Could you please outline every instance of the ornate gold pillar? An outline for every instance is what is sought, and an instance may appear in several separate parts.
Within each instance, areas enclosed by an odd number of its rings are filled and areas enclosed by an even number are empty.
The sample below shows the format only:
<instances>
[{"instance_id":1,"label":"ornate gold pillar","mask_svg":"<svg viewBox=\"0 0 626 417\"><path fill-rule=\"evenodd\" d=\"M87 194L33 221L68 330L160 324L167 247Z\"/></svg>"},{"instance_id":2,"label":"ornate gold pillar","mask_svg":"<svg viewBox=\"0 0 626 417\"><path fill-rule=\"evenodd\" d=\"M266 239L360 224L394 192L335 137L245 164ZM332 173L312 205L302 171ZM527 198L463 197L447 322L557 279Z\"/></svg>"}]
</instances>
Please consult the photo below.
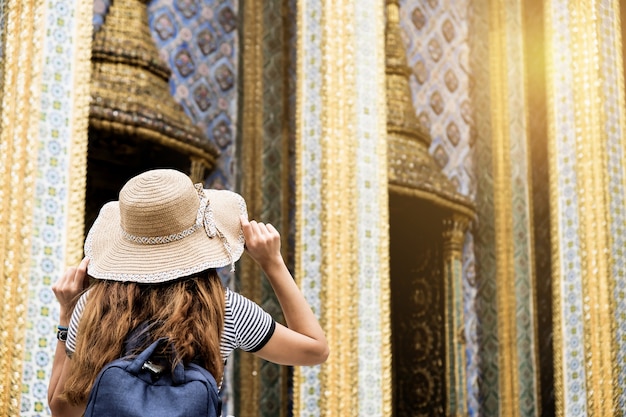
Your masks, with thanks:
<instances>
[{"instance_id":1,"label":"ornate gold pillar","mask_svg":"<svg viewBox=\"0 0 626 417\"><path fill-rule=\"evenodd\" d=\"M92 4L87 1L75 1L63 8L40 1L5 1L6 12L3 62L2 123L0 139L0 259L0 283L2 290L0 373L3 387L0 391L0 415L46 414L45 390L49 379L56 340L54 331L58 322L58 311L50 286L64 270L66 265L78 262L82 255L84 185L85 181L90 62Z\"/></svg>"},{"instance_id":2,"label":"ornate gold pillar","mask_svg":"<svg viewBox=\"0 0 626 417\"><path fill-rule=\"evenodd\" d=\"M509 108L506 94L509 87L506 79L507 69L507 60L497 58L506 56L508 46L507 41L506 7L502 2L490 1L490 51L493 55L491 61L491 95L495 105L492 110L494 177L494 203L496 210L495 226L496 232L495 240L496 248L498 335L499 356L498 360L499 370L499 383L500 411L502 415L519 416L517 372L517 358L514 347L516 332L514 321L515 304L514 299L514 273L512 265L513 256L509 242L512 237L509 213L511 198L510 185L506 183L511 171L511 161L506 152L510 147L508 127L509 123Z\"/></svg>"},{"instance_id":3,"label":"ornate gold pillar","mask_svg":"<svg viewBox=\"0 0 626 417\"><path fill-rule=\"evenodd\" d=\"M255 0L244 0L241 9L244 31L240 43L242 49L241 78L243 97L241 104L243 117L240 129L242 138L240 156L243 165L240 191L246 199L250 218L258 218L262 212L262 184L256 180L262 178L263 170L261 158L263 146L262 77L263 56L261 42L263 31L262 4ZM246 417L254 417L259 415L260 375L261 360L251 355L238 355L239 374L241 378L238 395L241 400L239 404L239 412ZM242 292L253 300L261 301L261 271L249 257L242 257L239 275Z\"/></svg>"},{"instance_id":4,"label":"ornate gold pillar","mask_svg":"<svg viewBox=\"0 0 626 417\"><path fill-rule=\"evenodd\" d=\"M299 1L297 5L298 27L296 145L296 278L326 332L331 352L329 360L320 367L296 368L294 379L294 415L321 416L390 415L391 411L387 205L383 4L376 0Z\"/></svg>"},{"instance_id":5,"label":"ornate gold pillar","mask_svg":"<svg viewBox=\"0 0 626 417\"><path fill-rule=\"evenodd\" d=\"M490 143L493 183L491 191L493 218L485 222L493 222L495 269L490 271L485 267L485 274L492 273L496 289L495 300L484 300L497 308L497 347L499 413L508 416L535 416L540 414L538 399L539 371L537 353L537 333L536 324L534 255L530 147L529 120L532 110L528 108L528 99L525 87L526 74L525 59L533 59L524 55L524 40L522 1L510 2L495 0L489 0L489 70L490 118L491 138L486 138Z\"/></svg>"},{"instance_id":6,"label":"ornate gold pillar","mask_svg":"<svg viewBox=\"0 0 626 417\"><path fill-rule=\"evenodd\" d=\"M58 319L58 308L50 287L67 265L77 263L82 256L83 216L90 69L91 17L93 4L85 0L66 3L57 7L42 1L8 1L3 3L6 9L3 43L3 73L2 118L0 138L0 279L2 310L0 350L0 369L2 381L0 392L0 415L44 414L48 411L45 396L56 341L55 330Z\"/></svg>"},{"instance_id":7,"label":"ornate gold pillar","mask_svg":"<svg viewBox=\"0 0 626 417\"><path fill-rule=\"evenodd\" d=\"M42 61L41 39L43 35L42 15L44 6L42 1L16 1L6 3L3 43L3 73L2 118L0 126L0 258L0 303L1 307L0 334L0 414L9 416L20 414L20 404L24 333L26 320L26 306L28 282L28 270L30 266L30 250L35 169L37 141L39 89Z\"/></svg>"},{"instance_id":8,"label":"ornate gold pillar","mask_svg":"<svg viewBox=\"0 0 626 417\"><path fill-rule=\"evenodd\" d=\"M454 214L444 220L443 238L444 252L444 284L446 344L446 367L447 381L446 416L464 416L468 415L465 342L465 336L463 294L462 253L465 235L470 219L466 216Z\"/></svg>"},{"instance_id":9,"label":"ornate gold pillar","mask_svg":"<svg viewBox=\"0 0 626 417\"><path fill-rule=\"evenodd\" d=\"M240 139L238 143L241 172L239 187L247 202L250 217L272 223L281 232L283 255L290 268L290 240L289 209L287 203L290 199L289 176L293 169L288 156L288 119L286 92L289 81L286 77L290 45L285 45L288 38L286 24L289 20L284 14L287 9L287 2L283 0L262 1L258 0L246 0L241 5L240 11L243 19L243 29L240 44L242 48L241 75L241 120L239 129ZM240 377L238 382L236 411L244 417L284 416L288 413L289 399L287 395L288 372L286 367L267 362L248 354L241 354L237 365ZM241 291L273 313L278 313L280 308L271 287L256 264L249 257L243 257L240 274ZM275 319L281 321L280 315L274 314Z\"/></svg>"},{"instance_id":10,"label":"ornate gold pillar","mask_svg":"<svg viewBox=\"0 0 626 417\"><path fill-rule=\"evenodd\" d=\"M553 281L554 360L556 411L557 416L581 414L592 416L623 415L626 402L623 388L626 365L625 356L626 349L624 308L626 269L623 259L625 240L626 128L623 63L619 0L549 0L545 3L548 74L548 102Z\"/></svg>"}]
</instances>

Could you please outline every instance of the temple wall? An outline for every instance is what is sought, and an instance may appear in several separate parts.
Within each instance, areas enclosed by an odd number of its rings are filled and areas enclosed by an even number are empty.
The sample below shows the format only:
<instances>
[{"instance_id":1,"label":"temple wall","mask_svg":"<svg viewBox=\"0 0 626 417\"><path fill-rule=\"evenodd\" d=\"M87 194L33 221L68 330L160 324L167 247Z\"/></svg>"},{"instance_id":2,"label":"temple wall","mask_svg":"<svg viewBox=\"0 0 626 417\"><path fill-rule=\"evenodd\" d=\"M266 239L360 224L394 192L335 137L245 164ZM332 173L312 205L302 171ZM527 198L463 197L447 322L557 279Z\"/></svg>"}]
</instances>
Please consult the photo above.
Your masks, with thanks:
<instances>
[{"instance_id":1,"label":"temple wall","mask_svg":"<svg viewBox=\"0 0 626 417\"><path fill-rule=\"evenodd\" d=\"M3 289L3 312L2 365L3 385L0 411L2 415L38 415L47 413L47 388L52 361L58 312L50 286L68 265L79 261L82 253L83 202L86 163L87 105L89 91L91 22L92 5L87 2L58 1L51 8L47 2L4 2L6 35L3 46L3 68L2 177L1 190L2 270L0 282Z\"/></svg>"},{"instance_id":2,"label":"temple wall","mask_svg":"<svg viewBox=\"0 0 626 417\"><path fill-rule=\"evenodd\" d=\"M624 97L623 42L619 0L484 1L402 0L400 12L416 115L432 137L430 153L460 193L473 199L477 214L465 238L462 261L463 291L456 301L464 304L468 414L475 416L623 415L626 381L624 223L626 107ZM327 332L332 354L327 364L290 370L243 358L230 372L229 411L245 416L321 415L389 416L392 404L389 309L389 259L383 2L372 0L313 1L178 2L155 0L149 4L149 23L159 50L173 71L171 93L222 153L206 185L240 190L249 201L252 214L281 226L290 267ZM0 306L0 415L47 416L46 392L51 366L58 312L50 286L66 267L82 257L91 36L94 28L105 20L110 1L61 0L55 2L0 0L0 118ZM256 269L244 261L234 284L273 311L278 307Z\"/></svg>"}]
</instances>

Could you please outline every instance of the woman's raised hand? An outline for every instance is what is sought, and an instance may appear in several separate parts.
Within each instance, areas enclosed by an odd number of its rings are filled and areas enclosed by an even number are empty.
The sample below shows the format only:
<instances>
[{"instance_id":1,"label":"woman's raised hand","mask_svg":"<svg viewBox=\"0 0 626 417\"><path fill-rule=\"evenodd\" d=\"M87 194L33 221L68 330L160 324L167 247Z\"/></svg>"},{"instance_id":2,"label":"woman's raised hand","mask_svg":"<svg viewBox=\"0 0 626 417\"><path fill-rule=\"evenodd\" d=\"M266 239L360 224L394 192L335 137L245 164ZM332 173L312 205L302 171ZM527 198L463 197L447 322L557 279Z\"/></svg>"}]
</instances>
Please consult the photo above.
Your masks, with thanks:
<instances>
[{"instance_id":1,"label":"woman's raised hand","mask_svg":"<svg viewBox=\"0 0 626 417\"><path fill-rule=\"evenodd\" d=\"M68 267L63 276L57 280L57 282L53 284L52 289L60 305L60 318L61 324L65 324L69 323L75 302L77 298L88 285L89 281L87 274L87 267L89 262L89 258L84 258L78 266Z\"/></svg>"},{"instance_id":2,"label":"woman's raised hand","mask_svg":"<svg viewBox=\"0 0 626 417\"><path fill-rule=\"evenodd\" d=\"M271 224L267 224L253 220L249 221L246 217L241 217L241 221L245 239L245 246L250 256L263 268L269 263L278 261L282 263L282 256L280 252L281 245L280 234Z\"/></svg>"}]
</instances>

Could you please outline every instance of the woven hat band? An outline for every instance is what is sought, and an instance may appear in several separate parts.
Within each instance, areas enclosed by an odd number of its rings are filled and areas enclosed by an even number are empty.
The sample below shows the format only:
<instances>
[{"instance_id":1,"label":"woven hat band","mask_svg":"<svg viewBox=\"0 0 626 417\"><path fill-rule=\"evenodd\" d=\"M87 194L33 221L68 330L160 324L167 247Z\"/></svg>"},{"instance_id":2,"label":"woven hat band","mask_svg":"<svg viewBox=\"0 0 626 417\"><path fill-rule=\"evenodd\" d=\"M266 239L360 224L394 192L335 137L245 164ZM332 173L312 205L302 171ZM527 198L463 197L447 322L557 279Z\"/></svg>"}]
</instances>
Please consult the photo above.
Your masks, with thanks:
<instances>
[{"instance_id":1,"label":"woven hat band","mask_svg":"<svg viewBox=\"0 0 626 417\"><path fill-rule=\"evenodd\" d=\"M124 238L134 243L148 245L152 245L168 243L180 240L190 235L200 228L199 224L194 224L193 226L178 233L165 236L148 237L142 236L136 236L123 231Z\"/></svg>"}]
</instances>

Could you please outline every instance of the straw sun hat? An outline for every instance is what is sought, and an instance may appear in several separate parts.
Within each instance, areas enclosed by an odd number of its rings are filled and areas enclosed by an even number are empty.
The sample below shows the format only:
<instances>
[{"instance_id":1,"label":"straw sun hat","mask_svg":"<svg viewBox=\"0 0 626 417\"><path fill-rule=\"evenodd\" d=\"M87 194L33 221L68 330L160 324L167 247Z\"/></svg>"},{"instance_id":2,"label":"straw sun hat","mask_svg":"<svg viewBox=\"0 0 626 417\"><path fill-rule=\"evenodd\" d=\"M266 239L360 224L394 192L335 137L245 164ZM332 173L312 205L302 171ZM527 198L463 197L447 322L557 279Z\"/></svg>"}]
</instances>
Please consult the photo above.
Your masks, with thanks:
<instances>
[{"instance_id":1,"label":"straw sun hat","mask_svg":"<svg viewBox=\"0 0 626 417\"><path fill-rule=\"evenodd\" d=\"M129 180L119 193L119 201L109 202L103 206L85 241L85 254L89 259L88 272L93 278L142 283L160 283L186 276L208 269L232 265L241 257L244 249L244 238L239 216L247 216L246 204L241 196L231 191L203 189L201 184L194 185L188 176L176 170L159 169L145 172Z\"/></svg>"}]
</instances>

